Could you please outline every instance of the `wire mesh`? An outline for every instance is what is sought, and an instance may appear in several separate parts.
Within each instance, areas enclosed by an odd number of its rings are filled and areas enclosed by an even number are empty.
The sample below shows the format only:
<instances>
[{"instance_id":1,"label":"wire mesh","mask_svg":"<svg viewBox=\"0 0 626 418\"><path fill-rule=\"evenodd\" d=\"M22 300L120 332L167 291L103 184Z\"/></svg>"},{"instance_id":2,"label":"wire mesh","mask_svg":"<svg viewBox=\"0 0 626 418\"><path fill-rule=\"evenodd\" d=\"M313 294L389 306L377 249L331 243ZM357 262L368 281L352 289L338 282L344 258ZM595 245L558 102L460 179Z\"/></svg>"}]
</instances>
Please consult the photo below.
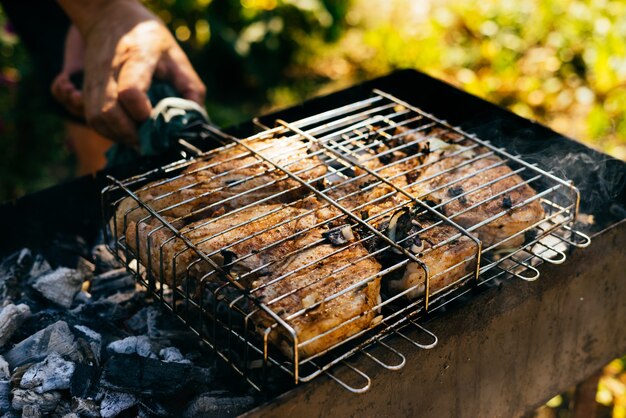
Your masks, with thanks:
<instances>
[{"instance_id":1,"label":"wire mesh","mask_svg":"<svg viewBox=\"0 0 626 418\"><path fill-rule=\"evenodd\" d=\"M183 321L258 391L286 373L297 384L325 374L352 392L363 392L371 386L371 377L347 361L358 353L386 369L396 370L404 366L407 358L387 343L390 337L404 338L423 350L436 346L437 338L420 324L424 316L494 279L513 276L530 281L539 278L539 263L563 263L570 247L585 247L590 241L585 235L572 229L578 210L579 192L571 183L384 92L375 90L371 97L296 121L276 120L276 126L241 140L207 125L203 136L223 145L190 161L182 161L124 180L110 178L111 185L102 192L105 230L110 247L155 297ZM352 372L356 384L338 376L330 369L340 365ZM382 347L395 362L376 355L373 347Z\"/></svg>"}]
</instances>

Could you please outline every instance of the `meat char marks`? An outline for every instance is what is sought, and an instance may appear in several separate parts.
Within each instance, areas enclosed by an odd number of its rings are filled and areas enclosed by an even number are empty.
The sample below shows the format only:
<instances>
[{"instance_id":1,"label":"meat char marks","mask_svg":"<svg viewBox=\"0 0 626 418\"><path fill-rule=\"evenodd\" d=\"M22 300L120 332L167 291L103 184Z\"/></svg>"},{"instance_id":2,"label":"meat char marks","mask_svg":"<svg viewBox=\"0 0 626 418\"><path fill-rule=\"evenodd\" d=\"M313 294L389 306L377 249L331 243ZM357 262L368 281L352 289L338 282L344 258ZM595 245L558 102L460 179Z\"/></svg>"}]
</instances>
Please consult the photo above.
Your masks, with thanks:
<instances>
[{"instance_id":1,"label":"meat char marks","mask_svg":"<svg viewBox=\"0 0 626 418\"><path fill-rule=\"evenodd\" d=\"M330 225L327 221L338 217L337 211L320 205L315 199L306 199L298 205L259 205L229 213L218 217L194 222L181 228L181 233L209 258L268 306L297 333L300 357L307 357L321 352L361 331L370 327L375 316L375 307L380 301L380 265L359 242L349 242L338 246L329 243L324 236ZM127 233L130 247L140 243L138 251L142 264L147 265L167 283L174 285L191 285L193 293L206 283L221 282L221 276L182 241L156 222L144 222L139 225L132 224ZM269 333L270 340L288 356L293 356L290 332L279 326ZM259 311L251 317L259 329L273 326L275 320L264 311Z\"/></svg>"},{"instance_id":2,"label":"meat char marks","mask_svg":"<svg viewBox=\"0 0 626 418\"><path fill-rule=\"evenodd\" d=\"M435 205L442 205L441 212L463 228L471 228L479 224L487 222L471 232L481 240L485 249L497 245L508 247L522 246L525 238L521 232L541 221L545 214L539 199L534 198L536 192L498 156L488 149L465 140L458 134L441 130L434 130L427 135L428 153L416 179L405 188L414 196Z\"/></svg>"},{"instance_id":3,"label":"meat char marks","mask_svg":"<svg viewBox=\"0 0 626 418\"><path fill-rule=\"evenodd\" d=\"M186 168L181 174L173 178L150 183L135 192L138 197L161 215L175 218L188 217L187 222L245 206L256 202L267 203L289 202L304 196L308 191L295 180L288 178L284 172L274 169L270 164L251 154L242 146L236 145L209 154ZM267 158L299 175L304 180L312 183L326 175L327 167L315 156L311 156L305 143L296 139L281 137L271 137L250 142L248 146ZM127 197L120 202L116 209L116 229L118 236L123 234L127 226L147 216L148 212L139 206L133 198Z\"/></svg>"}]
</instances>

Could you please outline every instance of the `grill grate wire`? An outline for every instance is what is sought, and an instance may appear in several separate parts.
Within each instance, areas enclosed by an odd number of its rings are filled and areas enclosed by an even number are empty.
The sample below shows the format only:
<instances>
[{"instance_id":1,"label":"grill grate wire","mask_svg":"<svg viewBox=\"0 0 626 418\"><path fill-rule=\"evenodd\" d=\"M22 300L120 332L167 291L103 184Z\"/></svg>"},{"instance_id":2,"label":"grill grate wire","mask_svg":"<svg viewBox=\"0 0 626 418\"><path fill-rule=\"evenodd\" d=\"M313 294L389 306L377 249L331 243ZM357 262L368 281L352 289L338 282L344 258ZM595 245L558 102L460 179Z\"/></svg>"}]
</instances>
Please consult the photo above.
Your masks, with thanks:
<instances>
[{"instance_id":1,"label":"grill grate wire","mask_svg":"<svg viewBox=\"0 0 626 418\"><path fill-rule=\"evenodd\" d=\"M103 192L102 206L105 234L111 250L135 273L138 280L253 387L261 391L273 382L276 375L287 374L297 384L324 374L353 393L368 391L372 378L348 361L359 353L385 369L396 370L406 365L406 357L389 342L399 337L424 350L436 346L437 337L421 325L426 317L474 289L511 276L531 282L539 277L539 263L563 263L570 248L588 246L590 238L573 228L581 198L576 187L553 174L378 89L370 97L296 121L276 120L276 125L246 139L235 138L207 125L201 135L222 145L189 161L182 161L123 180L112 178ZM382 298L308 339L295 325L336 303L341 309L350 297L411 268L423 277L423 282L392 292L383 285ZM544 215L525 226L486 245L478 236L485 227L539 202ZM340 227L356 232L354 239L284 272L285 260L297 260L329 243L319 232L329 232ZM530 185L536 192L469 225L461 219ZM332 292L306 300L322 286L360 266L388 259L373 274L351 278ZM437 273L423 260L437 251L458 248L466 245L466 254ZM418 226L398 240L385 228L398 213L406 213ZM451 213L450 207L508 179L512 185ZM429 233L448 232L417 254L408 244ZM462 186L500 168L504 173L465 190ZM451 148L430 161L432 143L442 142ZM299 298L301 303L292 312L281 312L280 303ZM429 201L431 195L447 189L449 194L438 202ZM233 257L234 251L252 243L261 245ZM233 273L240 263L250 263L251 269ZM445 167L425 176L419 176L439 164ZM349 334L334 340L333 333L345 331ZM443 183L420 188L441 177ZM232 239L242 229L247 233Z\"/></svg>"}]
</instances>

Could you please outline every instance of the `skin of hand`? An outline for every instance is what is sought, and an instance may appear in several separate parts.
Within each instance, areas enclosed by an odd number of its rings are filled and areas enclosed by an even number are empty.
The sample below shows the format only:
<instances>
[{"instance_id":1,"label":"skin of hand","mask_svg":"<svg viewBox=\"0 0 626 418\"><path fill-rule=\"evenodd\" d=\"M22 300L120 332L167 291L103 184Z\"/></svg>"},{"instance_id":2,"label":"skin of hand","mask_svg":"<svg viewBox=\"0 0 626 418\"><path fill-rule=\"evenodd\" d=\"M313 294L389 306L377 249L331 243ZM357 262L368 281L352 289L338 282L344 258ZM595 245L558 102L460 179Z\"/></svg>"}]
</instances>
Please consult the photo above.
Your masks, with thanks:
<instances>
[{"instance_id":1,"label":"skin of hand","mask_svg":"<svg viewBox=\"0 0 626 418\"><path fill-rule=\"evenodd\" d=\"M84 84L82 94L74 89L67 89L66 85L60 80L59 95L75 110L80 109L80 97L88 124L105 137L133 146L137 146L137 123L147 120L151 111L151 105L146 94L153 77L169 81L181 96L202 104L204 100L205 87L191 65L188 59L171 34L161 21L136 0L58 0L76 26L84 43Z\"/></svg>"},{"instance_id":2,"label":"skin of hand","mask_svg":"<svg viewBox=\"0 0 626 418\"><path fill-rule=\"evenodd\" d=\"M53 95L60 103L64 105L71 114L78 117L84 117L85 112L83 102L82 92L76 88L70 79L70 75L84 69L84 44L81 36L76 26L72 25L69 30L65 42L63 67L61 71L54 80L51 86L51 91Z\"/></svg>"}]
</instances>

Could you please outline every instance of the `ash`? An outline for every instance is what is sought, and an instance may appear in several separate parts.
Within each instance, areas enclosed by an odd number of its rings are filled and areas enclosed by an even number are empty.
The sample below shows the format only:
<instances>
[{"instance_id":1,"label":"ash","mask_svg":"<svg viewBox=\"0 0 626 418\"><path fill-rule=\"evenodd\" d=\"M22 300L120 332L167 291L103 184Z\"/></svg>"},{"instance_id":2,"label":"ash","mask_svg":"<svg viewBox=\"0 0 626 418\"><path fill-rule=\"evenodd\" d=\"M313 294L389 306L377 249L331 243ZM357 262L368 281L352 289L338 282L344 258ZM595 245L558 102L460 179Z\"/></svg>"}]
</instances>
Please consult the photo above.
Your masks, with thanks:
<instances>
[{"instance_id":1,"label":"ash","mask_svg":"<svg viewBox=\"0 0 626 418\"><path fill-rule=\"evenodd\" d=\"M0 260L0 417L202 417L226 417L238 415L250 409L260 401L258 395L234 377L227 366L215 361L215 356L174 316L160 309L135 282L132 276L115 260L102 243L91 247L78 237L65 238L55 243L54 248L35 251L25 248Z\"/></svg>"}]
</instances>

